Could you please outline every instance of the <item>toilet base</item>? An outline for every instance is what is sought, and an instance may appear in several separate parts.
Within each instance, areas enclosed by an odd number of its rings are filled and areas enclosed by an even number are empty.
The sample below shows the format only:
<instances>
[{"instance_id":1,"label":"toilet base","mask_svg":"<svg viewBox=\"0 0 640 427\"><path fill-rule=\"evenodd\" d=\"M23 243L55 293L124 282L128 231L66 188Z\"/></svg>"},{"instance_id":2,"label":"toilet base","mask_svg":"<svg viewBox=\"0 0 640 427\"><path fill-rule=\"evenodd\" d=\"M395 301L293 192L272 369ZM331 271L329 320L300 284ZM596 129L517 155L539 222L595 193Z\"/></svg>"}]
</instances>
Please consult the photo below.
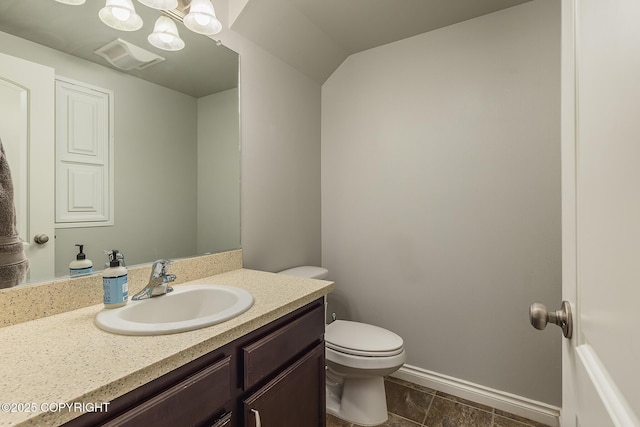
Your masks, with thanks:
<instances>
[{"instance_id":1,"label":"toilet base","mask_svg":"<svg viewBox=\"0 0 640 427\"><path fill-rule=\"evenodd\" d=\"M326 389L327 413L335 416L343 420L363 426L374 426L386 422L388 418L384 382L383 377L354 378L352 377L347 377L342 384L327 384Z\"/></svg>"}]
</instances>

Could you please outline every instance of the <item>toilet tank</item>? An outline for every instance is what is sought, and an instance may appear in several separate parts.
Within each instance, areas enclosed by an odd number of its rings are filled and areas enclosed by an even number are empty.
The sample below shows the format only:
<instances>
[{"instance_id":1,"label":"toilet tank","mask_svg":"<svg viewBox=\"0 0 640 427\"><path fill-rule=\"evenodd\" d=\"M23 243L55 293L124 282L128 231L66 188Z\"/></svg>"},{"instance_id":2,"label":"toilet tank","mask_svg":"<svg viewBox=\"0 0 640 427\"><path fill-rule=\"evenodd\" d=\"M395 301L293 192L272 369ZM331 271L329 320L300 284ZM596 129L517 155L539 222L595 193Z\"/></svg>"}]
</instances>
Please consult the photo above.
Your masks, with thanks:
<instances>
[{"instance_id":1,"label":"toilet tank","mask_svg":"<svg viewBox=\"0 0 640 427\"><path fill-rule=\"evenodd\" d=\"M326 279L328 276L328 270L324 268L315 266L301 266L297 267L284 270L277 273L287 275L299 277L317 279Z\"/></svg>"}]
</instances>

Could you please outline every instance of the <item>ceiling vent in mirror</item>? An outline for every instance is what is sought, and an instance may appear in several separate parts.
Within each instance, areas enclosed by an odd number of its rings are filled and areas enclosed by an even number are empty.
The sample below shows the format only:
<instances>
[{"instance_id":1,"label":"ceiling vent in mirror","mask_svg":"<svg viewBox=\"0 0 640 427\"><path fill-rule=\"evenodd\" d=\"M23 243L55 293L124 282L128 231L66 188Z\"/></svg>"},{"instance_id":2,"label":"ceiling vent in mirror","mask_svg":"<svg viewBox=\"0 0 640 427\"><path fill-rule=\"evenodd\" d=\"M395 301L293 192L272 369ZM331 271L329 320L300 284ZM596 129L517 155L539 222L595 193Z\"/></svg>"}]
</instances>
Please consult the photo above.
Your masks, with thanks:
<instances>
[{"instance_id":1,"label":"ceiling vent in mirror","mask_svg":"<svg viewBox=\"0 0 640 427\"><path fill-rule=\"evenodd\" d=\"M142 69L163 61L166 59L156 54L118 38L94 51L94 52L104 58L113 65L123 70Z\"/></svg>"}]
</instances>

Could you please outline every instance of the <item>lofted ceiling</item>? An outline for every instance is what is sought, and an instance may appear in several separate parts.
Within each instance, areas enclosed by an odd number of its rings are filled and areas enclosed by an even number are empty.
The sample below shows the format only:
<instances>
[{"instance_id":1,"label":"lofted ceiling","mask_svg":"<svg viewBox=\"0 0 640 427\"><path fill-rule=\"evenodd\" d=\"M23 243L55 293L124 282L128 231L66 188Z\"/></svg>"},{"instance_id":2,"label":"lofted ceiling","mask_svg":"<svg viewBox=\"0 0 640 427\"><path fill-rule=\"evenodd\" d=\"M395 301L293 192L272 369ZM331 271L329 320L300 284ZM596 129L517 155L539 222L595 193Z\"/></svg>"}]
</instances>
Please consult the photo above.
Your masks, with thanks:
<instances>
[{"instance_id":1,"label":"lofted ceiling","mask_svg":"<svg viewBox=\"0 0 640 427\"><path fill-rule=\"evenodd\" d=\"M348 56L358 52L524 3L532 0L212 0L217 11L233 11L228 21L225 16L220 16L223 23L230 22L230 29L255 43L320 84L324 83ZM108 28L97 19L97 12L104 4L104 0L90 0L80 7L63 5L52 0L0 0L0 30L106 66L111 66L92 52L97 48L118 37L166 57L167 61L143 70L133 70L129 73L197 97L234 87L237 83L238 69L237 56L230 50L216 46L211 40L182 28L180 32L188 47L178 52L164 52L151 47L146 40L158 13L135 2L136 9L143 17L145 25L142 31L125 33Z\"/></svg>"},{"instance_id":2,"label":"lofted ceiling","mask_svg":"<svg viewBox=\"0 0 640 427\"><path fill-rule=\"evenodd\" d=\"M322 84L349 55L372 48L524 3L531 0L229 0L245 3L231 24L231 29L241 34L314 80Z\"/></svg>"}]
</instances>

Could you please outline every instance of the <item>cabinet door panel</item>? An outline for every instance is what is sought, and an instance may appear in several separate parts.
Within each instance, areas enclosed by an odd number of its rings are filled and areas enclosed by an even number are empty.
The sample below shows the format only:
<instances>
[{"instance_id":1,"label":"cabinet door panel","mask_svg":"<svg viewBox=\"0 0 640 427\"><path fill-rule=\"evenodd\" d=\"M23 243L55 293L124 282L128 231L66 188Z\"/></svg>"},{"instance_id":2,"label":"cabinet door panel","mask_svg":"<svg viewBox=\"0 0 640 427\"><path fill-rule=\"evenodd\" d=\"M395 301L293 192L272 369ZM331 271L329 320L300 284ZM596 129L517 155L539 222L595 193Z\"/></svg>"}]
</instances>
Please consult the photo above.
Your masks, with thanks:
<instances>
[{"instance_id":1,"label":"cabinet door panel","mask_svg":"<svg viewBox=\"0 0 640 427\"><path fill-rule=\"evenodd\" d=\"M324 343L323 341L268 383L243 401L244 427L256 427L256 411L258 411L262 427L324 427L326 422L325 407L325 372Z\"/></svg>"},{"instance_id":2,"label":"cabinet door panel","mask_svg":"<svg viewBox=\"0 0 640 427\"><path fill-rule=\"evenodd\" d=\"M136 427L142 426L167 427L199 425L214 416L216 411L231 399L231 394L231 358L230 356L192 375L165 391L108 422L104 426L113 427L117 426Z\"/></svg>"},{"instance_id":3,"label":"cabinet door panel","mask_svg":"<svg viewBox=\"0 0 640 427\"><path fill-rule=\"evenodd\" d=\"M249 345L243 347L244 389L247 390L270 374L283 367L293 358L312 345L322 340L325 326L324 321L324 307L319 306L276 331Z\"/></svg>"}]
</instances>

